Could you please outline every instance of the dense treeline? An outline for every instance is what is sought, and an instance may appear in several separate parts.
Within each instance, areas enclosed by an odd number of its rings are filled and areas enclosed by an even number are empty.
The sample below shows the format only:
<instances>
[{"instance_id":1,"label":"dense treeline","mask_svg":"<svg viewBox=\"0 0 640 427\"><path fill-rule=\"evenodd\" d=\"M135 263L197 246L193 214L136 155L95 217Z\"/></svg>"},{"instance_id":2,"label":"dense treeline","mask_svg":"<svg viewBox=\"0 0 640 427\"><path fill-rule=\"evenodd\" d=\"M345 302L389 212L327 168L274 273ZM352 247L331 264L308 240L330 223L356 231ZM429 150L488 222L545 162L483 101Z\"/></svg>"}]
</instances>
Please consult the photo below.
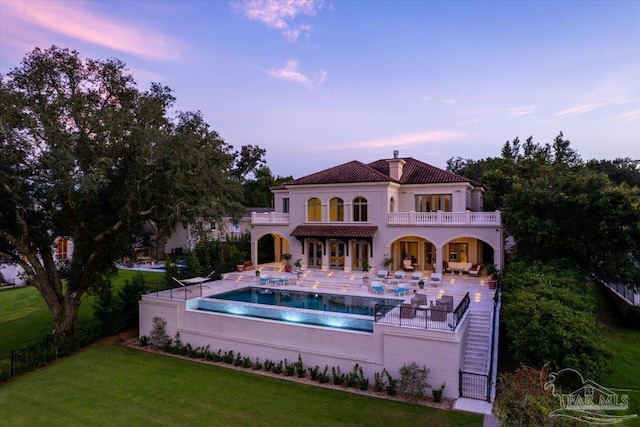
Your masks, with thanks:
<instances>
[{"instance_id":1,"label":"dense treeline","mask_svg":"<svg viewBox=\"0 0 640 427\"><path fill-rule=\"evenodd\" d=\"M485 187L485 210L501 209L507 236L513 237L515 248L499 278L503 296L502 325L508 348L519 369L501 378L496 406L497 412L504 423L510 425L537 425L541 420L548 425L565 425L563 420L547 417L558 402L544 386L549 374L567 368L575 369L586 379L600 381L609 371L611 354L602 344L603 329L596 318L596 306L587 290L592 276L637 287L640 282L640 160L622 159L584 162L561 133L551 144L540 145L529 138L523 144L518 138L506 142L499 157L477 160L449 159L448 170L482 182ZM576 376L555 383L556 388L571 392L581 386ZM626 321L630 328L638 324L631 315Z\"/></svg>"}]
</instances>

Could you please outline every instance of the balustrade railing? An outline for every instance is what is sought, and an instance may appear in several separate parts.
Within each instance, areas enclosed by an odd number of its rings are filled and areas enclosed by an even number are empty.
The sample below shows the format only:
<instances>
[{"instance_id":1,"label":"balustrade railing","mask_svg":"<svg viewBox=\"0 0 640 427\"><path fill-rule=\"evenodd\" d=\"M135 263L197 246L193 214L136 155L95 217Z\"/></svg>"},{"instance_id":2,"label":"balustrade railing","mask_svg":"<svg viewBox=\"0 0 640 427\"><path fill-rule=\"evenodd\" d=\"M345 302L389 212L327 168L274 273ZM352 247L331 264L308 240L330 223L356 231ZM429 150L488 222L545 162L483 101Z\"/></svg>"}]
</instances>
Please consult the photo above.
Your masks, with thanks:
<instances>
[{"instance_id":1,"label":"balustrade railing","mask_svg":"<svg viewBox=\"0 0 640 427\"><path fill-rule=\"evenodd\" d=\"M408 212L395 212L387 214L387 224L390 225L492 225L501 225L501 215L500 211L490 212L473 212L469 211L461 212L419 212L412 211ZM251 212L251 224L289 224L290 220L290 214L271 212L263 213Z\"/></svg>"}]
</instances>

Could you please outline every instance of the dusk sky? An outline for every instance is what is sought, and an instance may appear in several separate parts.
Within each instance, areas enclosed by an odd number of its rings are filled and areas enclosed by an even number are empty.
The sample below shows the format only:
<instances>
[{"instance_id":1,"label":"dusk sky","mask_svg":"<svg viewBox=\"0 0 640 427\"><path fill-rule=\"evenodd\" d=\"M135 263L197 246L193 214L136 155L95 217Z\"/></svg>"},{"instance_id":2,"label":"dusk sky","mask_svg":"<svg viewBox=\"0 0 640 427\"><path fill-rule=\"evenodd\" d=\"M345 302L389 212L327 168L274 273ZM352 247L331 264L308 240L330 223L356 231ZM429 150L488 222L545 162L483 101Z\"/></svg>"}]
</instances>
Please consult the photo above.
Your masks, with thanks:
<instances>
[{"instance_id":1,"label":"dusk sky","mask_svg":"<svg viewBox=\"0 0 640 427\"><path fill-rule=\"evenodd\" d=\"M115 57L126 63L142 91L155 81L173 88L178 110L200 110L211 127L235 148L251 143L267 149L267 164L275 175L299 177L352 160L369 161L391 157L393 150L443 168L450 157L478 159L499 155L504 142L518 136L523 140L532 135L538 143L550 143L561 130L584 159L640 158L640 1L294 1L12 1L0 0L0 73L6 73L36 46L45 49L53 45L78 50L83 57L102 59Z\"/></svg>"}]
</instances>

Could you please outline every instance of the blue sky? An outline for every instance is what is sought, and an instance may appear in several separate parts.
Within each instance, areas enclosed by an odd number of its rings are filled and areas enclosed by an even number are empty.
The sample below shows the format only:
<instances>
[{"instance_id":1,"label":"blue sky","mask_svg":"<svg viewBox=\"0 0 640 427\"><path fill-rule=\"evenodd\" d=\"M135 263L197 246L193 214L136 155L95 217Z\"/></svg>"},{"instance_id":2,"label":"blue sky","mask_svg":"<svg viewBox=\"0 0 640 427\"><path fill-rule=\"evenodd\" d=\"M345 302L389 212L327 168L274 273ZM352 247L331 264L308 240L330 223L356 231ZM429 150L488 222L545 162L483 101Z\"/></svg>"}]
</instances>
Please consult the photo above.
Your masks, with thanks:
<instances>
[{"instance_id":1,"label":"blue sky","mask_svg":"<svg viewBox=\"0 0 640 427\"><path fill-rule=\"evenodd\" d=\"M5 73L35 47L47 48L53 44L78 50L86 58L118 58L125 62L143 91L155 80L174 89L178 110L201 110L208 124L236 148L249 143L267 149L267 163L274 174L299 177L352 160L367 162L392 156L393 150L443 168L451 156L476 159L499 155L504 142L518 136L549 144L561 130L584 159L640 158L640 1L604 1L302 1L12 1L0 0L0 72Z\"/></svg>"}]
</instances>

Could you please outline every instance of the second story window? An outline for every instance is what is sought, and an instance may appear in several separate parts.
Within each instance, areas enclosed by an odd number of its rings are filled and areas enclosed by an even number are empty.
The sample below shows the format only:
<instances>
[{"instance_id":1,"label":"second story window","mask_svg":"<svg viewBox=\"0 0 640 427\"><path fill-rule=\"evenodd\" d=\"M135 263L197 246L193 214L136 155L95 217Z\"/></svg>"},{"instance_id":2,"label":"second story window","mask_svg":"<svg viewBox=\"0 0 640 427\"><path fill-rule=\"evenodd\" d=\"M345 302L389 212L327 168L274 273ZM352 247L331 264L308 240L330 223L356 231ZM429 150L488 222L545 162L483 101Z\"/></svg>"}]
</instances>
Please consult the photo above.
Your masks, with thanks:
<instances>
[{"instance_id":1,"label":"second story window","mask_svg":"<svg viewBox=\"0 0 640 427\"><path fill-rule=\"evenodd\" d=\"M307 204L307 221L311 221L318 222L322 220L321 211L321 201L317 198L310 198Z\"/></svg>"},{"instance_id":2,"label":"second story window","mask_svg":"<svg viewBox=\"0 0 640 427\"><path fill-rule=\"evenodd\" d=\"M282 213L289 213L289 198L283 198L282 201Z\"/></svg>"},{"instance_id":3,"label":"second story window","mask_svg":"<svg viewBox=\"0 0 640 427\"><path fill-rule=\"evenodd\" d=\"M364 222L368 221L367 202L366 198L360 197L356 197L353 201L353 221L360 222Z\"/></svg>"},{"instance_id":4,"label":"second story window","mask_svg":"<svg viewBox=\"0 0 640 427\"><path fill-rule=\"evenodd\" d=\"M343 199L336 197L330 200L330 221L344 221L344 206Z\"/></svg>"},{"instance_id":5,"label":"second story window","mask_svg":"<svg viewBox=\"0 0 640 427\"><path fill-rule=\"evenodd\" d=\"M442 194L438 195L415 195L415 212L437 212L435 211L452 212L451 199L451 195L447 194Z\"/></svg>"}]
</instances>

